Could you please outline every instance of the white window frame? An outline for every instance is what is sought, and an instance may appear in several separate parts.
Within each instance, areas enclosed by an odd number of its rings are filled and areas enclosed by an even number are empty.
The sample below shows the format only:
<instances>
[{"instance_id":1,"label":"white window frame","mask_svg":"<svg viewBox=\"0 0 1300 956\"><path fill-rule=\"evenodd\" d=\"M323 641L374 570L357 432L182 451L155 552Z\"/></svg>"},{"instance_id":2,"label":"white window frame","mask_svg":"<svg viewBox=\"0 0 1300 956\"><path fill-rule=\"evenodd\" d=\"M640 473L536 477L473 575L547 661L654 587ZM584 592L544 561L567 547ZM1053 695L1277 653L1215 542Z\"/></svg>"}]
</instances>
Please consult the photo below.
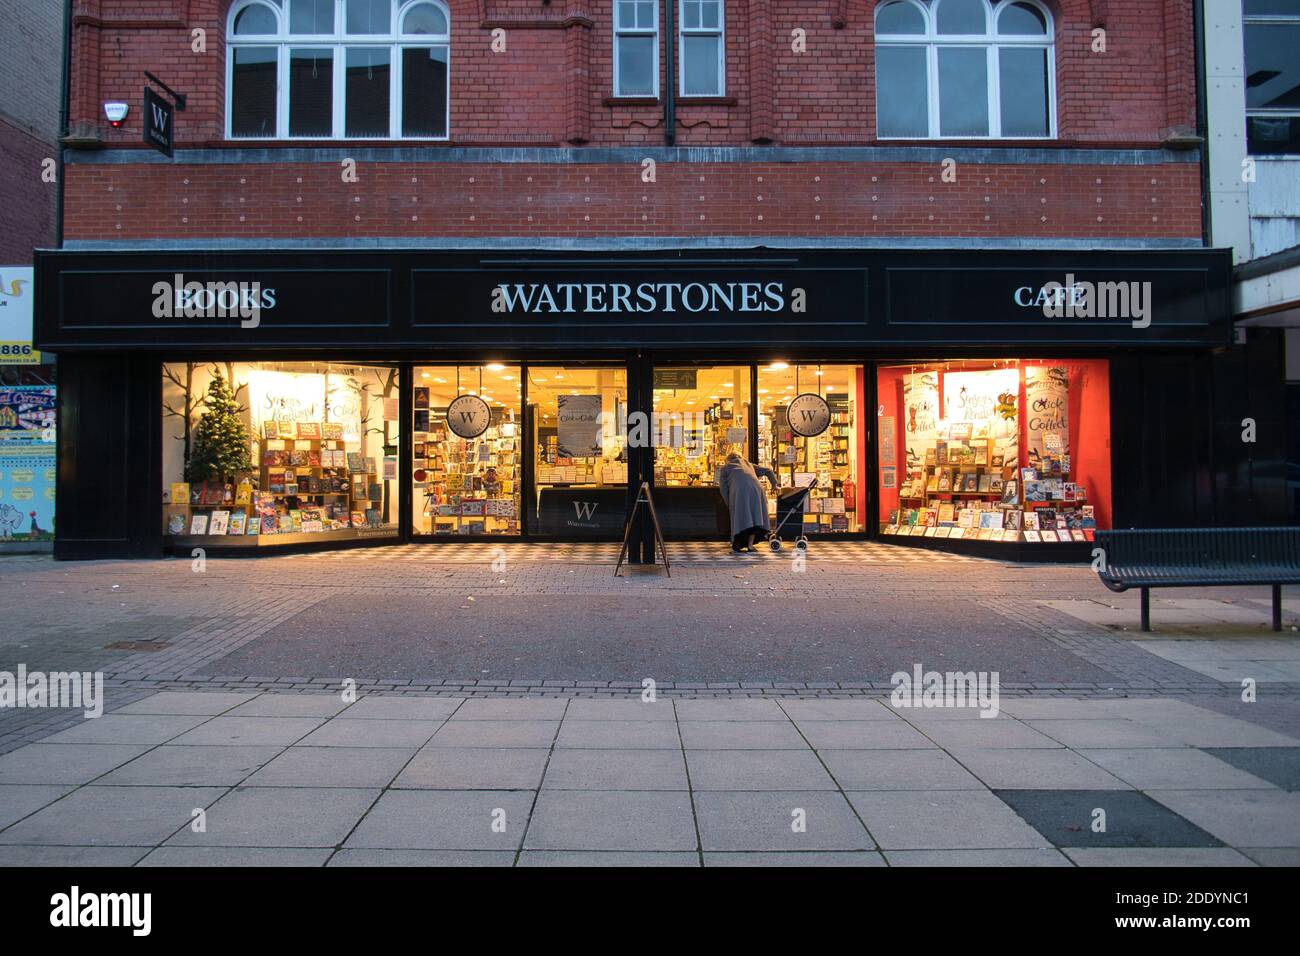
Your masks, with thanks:
<instances>
[{"instance_id":1,"label":"white window frame","mask_svg":"<svg viewBox=\"0 0 1300 956\"><path fill-rule=\"evenodd\" d=\"M683 99L708 98L726 96L726 13L724 0L710 0L717 3L719 16L717 28L707 27L689 28L685 26L685 5L688 0L678 0L678 84L679 96ZM685 66L686 65L685 42L689 36L715 36L719 39L717 68L718 86L717 92L692 94L686 92Z\"/></svg>"},{"instance_id":2,"label":"white window frame","mask_svg":"<svg viewBox=\"0 0 1300 956\"><path fill-rule=\"evenodd\" d=\"M652 28L622 26L620 22L620 6L618 0L613 0L613 97L618 98L640 99L646 97L656 99L660 98L660 19L661 13L659 0L652 0L654 5L653 24ZM624 93L619 89L620 71L620 38L633 36L645 36L652 37L654 54L652 68L653 92L649 94L641 93Z\"/></svg>"},{"instance_id":3,"label":"white window frame","mask_svg":"<svg viewBox=\"0 0 1300 956\"><path fill-rule=\"evenodd\" d=\"M225 139L237 142L284 140L312 142L350 140L359 142L392 140L415 141L446 141L450 140L451 64L451 12L445 0L391 0L391 28L388 34L350 35L343 32L346 20L345 0L335 0L334 31L330 34L289 34L289 0L237 0L228 13L226 27ZM447 58L447 91L444 120L445 134L441 136L404 136L401 131L402 50L414 48L443 48ZM390 57L389 127L388 136L355 138L346 135L346 49L359 47L387 49ZM272 136L257 137L233 135L233 82L235 51L240 48L273 48L277 50L276 133ZM290 49L332 50L333 76L331 134L326 136L290 135ZM409 9L427 1L438 7L446 19L448 31L444 36L405 34L400 33L403 20ZM234 33L235 18L246 8L257 5L268 7L276 17L277 34L236 37Z\"/></svg>"},{"instance_id":4,"label":"white window frame","mask_svg":"<svg viewBox=\"0 0 1300 956\"><path fill-rule=\"evenodd\" d=\"M1243 14L1242 25L1243 53L1243 81L1249 78L1248 64L1245 60L1244 43L1246 29L1251 26L1300 26L1300 16L1281 14ZM1249 122L1252 117L1273 118L1300 117L1300 110L1280 108L1247 108L1245 110L1245 127L1243 136L1249 150ZM1293 151L1280 153L1250 153L1251 156L1265 161L1296 158L1297 153Z\"/></svg>"},{"instance_id":5,"label":"white window frame","mask_svg":"<svg viewBox=\"0 0 1300 956\"><path fill-rule=\"evenodd\" d=\"M963 35L937 33L938 10L944 0L897 0L919 10L926 29L924 34L876 34L876 47L926 49L928 133L925 137L884 135L879 130L877 108L877 138L884 140L911 140L919 138L939 140L1037 140L1057 138L1057 93L1055 59L1055 22L1049 10L1037 0L1003 0L997 3L981 0L985 10L986 33ZM985 47L986 58L989 130L985 135L942 135L940 131L940 100L938 62L940 48L974 48ZM1001 127L1000 51L1004 48L1023 48L1046 50L1048 129L1044 135L1022 136L1003 135ZM1047 32L1042 36L999 35L997 31L998 18L1015 1L1034 8L1044 17ZM875 79L877 104L881 93L878 68ZM886 3L880 3L876 9L877 15Z\"/></svg>"}]
</instances>

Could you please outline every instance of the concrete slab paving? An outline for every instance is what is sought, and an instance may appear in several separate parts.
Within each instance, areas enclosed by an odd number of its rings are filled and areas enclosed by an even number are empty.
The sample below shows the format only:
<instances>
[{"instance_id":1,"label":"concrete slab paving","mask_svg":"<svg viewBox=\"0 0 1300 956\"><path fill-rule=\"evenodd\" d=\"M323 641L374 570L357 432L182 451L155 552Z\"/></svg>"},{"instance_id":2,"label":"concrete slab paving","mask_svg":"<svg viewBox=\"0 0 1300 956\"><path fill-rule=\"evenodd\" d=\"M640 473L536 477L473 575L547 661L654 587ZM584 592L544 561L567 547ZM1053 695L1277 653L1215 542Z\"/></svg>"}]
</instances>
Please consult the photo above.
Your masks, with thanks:
<instances>
[{"instance_id":1,"label":"concrete slab paving","mask_svg":"<svg viewBox=\"0 0 1300 956\"><path fill-rule=\"evenodd\" d=\"M557 750L551 756L542 785L543 789L572 790L619 790L642 791L672 790L685 791L689 789L685 763L681 750Z\"/></svg>"},{"instance_id":2,"label":"concrete slab paving","mask_svg":"<svg viewBox=\"0 0 1300 956\"><path fill-rule=\"evenodd\" d=\"M1017 789L995 791L996 795L1058 847L1211 847L1221 845L1219 839L1145 794L1129 790L1063 790ZM1197 791L1215 793L1223 791Z\"/></svg>"},{"instance_id":3,"label":"concrete slab paving","mask_svg":"<svg viewBox=\"0 0 1300 956\"><path fill-rule=\"evenodd\" d=\"M839 787L813 752L790 750L725 750L721 751L689 750L686 755L691 787L695 791L738 791L835 790Z\"/></svg>"},{"instance_id":4,"label":"concrete slab paving","mask_svg":"<svg viewBox=\"0 0 1300 956\"><path fill-rule=\"evenodd\" d=\"M1209 748L1206 753L1256 778L1262 779L1284 791L1293 792L1300 791L1300 747L1239 748Z\"/></svg>"},{"instance_id":5,"label":"concrete slab paving","mask_svg":"<svg viewBox=\"0 0 1300 956\"><path fill-rule=\"evenodd\" d=\"M372 747L387 748L395 747L416 749L427 743L444 723L440 720L400 719L352 719L350 709L343 715L332 719L298 741L302 746L356 748Z\"/></svg>"},{"instance_id":6,"label":"concrete slab paving","mask_svg":"<svg viewBox=\"0 0 1300 956\"><path fill-rule=\"evenodd\" d=\"M550 748L553 744L560 725L559 721L533 719L494 720L482 719L453 719L442 725L428 743L432 747L487 748Z\"/></svg>"},{"instance_id":7,"label":"concrete slab paving","mask_svg":"<svg viewBox=\"0 0 1300 956\"><path fill-rule=\"evenodd\" d=\"M0 784L0 827L6 827L34 813L73 791L74 787L36 784Z\"/></svg>"},{"instance_id":8,"label":"concrete slab paving","mask_svg":"<svg viewBox=\"0 0 1300 956\"><path fill-rule=\"evenodd\" d=\"M856 792L846 794L862 821L883 850L920 849L1027 849L1049 847L1050 841L1030 826L1000 799L986 791L884 791Z\"/></svg>"},{"instance_id":9,"label":"concrete slab paving","mask_svg":"<svg viewBox=\"0 0 1300 956\"><path fill-rule=\"evenodd\" d=\"M428 747L415 754L392 785L400 789L472 790L534 790L538 788L547 765L548 752L543 749L503 748L448 748Z\"/></svg>"},{"instance_id":10,"label":"concrete slab paving","mask_svg":"<svg viewBox=\"0 0 1300 956\"><path fill-rule=\"evenodd\" d=\"M814 791L738 792L697 792L695 802L701 845L704 851L778 851L873 850L876 845L841 793Z\"/></svg>"},{"instance_id":11,"label":"concrete slab paving","mask_svg":"<svg viewBox=\"0 0 1300 956\"><path fill-rule=\"evenodd\" d=\"M129 715L107 714L99 718L87 720L68 729L45 738L43 743L58 744L66 743L87 744L102 743L156 745L175 739L213 718L203 716L175 715Z\"/></svg>"},{"instance_id":12,"label":"concrete slab paving","mask_svg":"<svg viewBox=\"0 0 1300 956\"><path fill-rule=\"evenodd\" d=\"M937 746L925 733L905 721L883 721L879 720L857 721L834 721L814 720L796 724L800 731L815 750L862 750L917 749L933 748Z\"/></svg>"},{"instance_id":13,"label":"concrete slab paving","mask_svg":"<svg viewBox=\"0 0 1300 956\"><path fill-rule=\"evenodd\" d=\"M299 717L269 717L217 716L187 732L171 739L178 744L203 746L214 745L269 746L287 747L302 739L323 723L323 719Z\"/></svg>"},{"instance_id":14,"label":"concrete slab paving","mask_svg":"<svg viewBox=\"0 0 1300 956\"><path fill-rule=\"evenodd\" d=\"M242 782L248 787L317 787L386 788L415 755L416 751L411 748L383 747L319 747L300 745L282 751ZM202 748L210 752L218 748Z\"/></svg>"},{"instance_id":15,"label":"concrete slab paving","mask_svg":"<svg viewBox=\"0 0 1300 956\"><path fill-rule=\"evenodd\" d=\"M1129 749L1146 747L1167 749L1178 745L1179 741L1169 735L1132 720L1116 718L1112 719L1043 719L1026 721L1027 725L1044 735L1068 747L1077 748L1116 748Z\"/></svg>"},{"instance_id":16,"label":"concrete slab paving","mask_svg":"<svg viewBox=\"0 0 1300 956\"><path fill-rule=\"evenodd\" d=\"M707 852L703 855L705 867L830 867L834 868L857 867L882 867L887 864L879 852L866 851L808 852L799 851L779 852L757 852L737 851L733 852Z\"/></svg>"},{"instance_id":17,"label":"concrete slab paving","mask_svg":"<svg viewBox=\"0 0 1300 956\"><path fill-rule=\"evenodd\" d=\"M1105 769L1134 788L1145 791L1163 789L1270 789L1273 784L1218 758L1211 752L1189 747L1170 749L1084 749L1077 751L1081 756ZM1266 748L1263 753L1271 753L1276 748Z\"/></svg>"},{"instance_id":18,"label":"concrete slab paving","mask_svg":"<svg viewBox=\"0 0 1300 956\"><path fill-rule=\"evenodd\" d=\"M516 855L515 851L491 851L367 849L345 847L334 854L326 865L330 867L510 867L515 865Z\"/></svg>"},{"instance_id":19,"label":"concrete slab paving","mask_svg":"<svg viewBox=\"0 0 1300 956\"><path fill-rule=\"evenodd\" d=\"M529 850L694 850L697 844L690 797L680 792L543 790L538 796L523 847Z\"/></svg>"},{"instance_id":20,"label":"concrete slab paving","mask_svg":"<svg viewBox=\"0 0 1300 956\"><path fill-rule=\"evenodd\" d=\"M145 867L323 867L333 852L330 848L246 847L198 847L164 846L153 850L135 865Z\"/></svg>"},{"instance_id":21,"label":"concrete slab paving","mask_svg":"<svg viewBox=\"0 0 1300 956\"><path fill-rule=\"evenodd\" d=\"M217 786L230 787L239 784L282 751L281 747L241 746L204 747L186 745L162 745L98 779L97 784L117 786Z\"/></svg>"},{"instance_id":22,"label":"concrete slab paving","mask_svg":"<svg viewBox=\"0 0 1300 956\"><path fill-rule=\"evenodd\" d=\"M208 808L227 791L223 788L201 787L104 787L91 785L82 787L0 832L0 843L78 846L157 846L177 830L190 824L195 809Z\"/></svg>"},{"instance_id":23,"label":"concrete slab paving","mask_svg":"<svg viewBox=\"0 0 1300 956\"><path fill-rule=\"evenodd\" d=\"M1083 848L1077 847L1066 847L1062 851L1079 867L1183 867L1187 868L1253 866L1258 865L1238 851L1227 847L1190 848L1168 847Z\"/></svg>"},{"instance_id":24,"label":"concrete slab paving","mask_svg":"<svg viewBox=\"0 0 1300 956\"><path fill-rule=\"evenodd\" d=\"M991 790L1021 789L1058 790L1112 790L1131 789L1131 785L1075 752L1065 749L954 748L951 755Z\"/></svg>"},{"instance_id":25,"label":"concrete slab paving","mask_svg":"<svg viewBox=\"0 0 1300 956\"><path fill-rule=\"evenodd\" d=\"M113 710L114 714L187 715L216 716L252 700L258 695L249 693L164 691Z\"/></svg>"},{"instance_id":26,"label":"concrete slab paving","mask_svg":"<svg viewBox=\"0 0 1300 956\"><path fill-rule=\"evenodd\" d=\"M56 744L36 743L0 756L0 784L84 784L124 764L150 749L150 745L128 744Z\"/></svg>"},{"instance_id":27,"label":"concrete slab paving","mask_svg":"<svg viewBox=\"0 0 1300 956\"><path fill-rule=\"evenodd\" d=\"M1061 851L1054 849L1015 849L913 850L885 850L884 855L890 866L905 867L1069 867L1074 865Z\"/></svg>"},{"instance_id":28,"label":"concrete slab paving","mask_svg":"<svg viewBox=\"0 0 1300 956\"><path fill-rule=\"evenodd\" d=\"M695 852L577 851L524 850L520 855L517 866L525 867L700 867L700 856Z\"/></svg>"},{"instance_id":29,"label":"concrete slab paving","mask_svg":"<svg viewBox=\"0 0 1300 956\"><path fill-rule=\"evenodd\" d=\"M1300 848L1300 794L1271 790L1154 790L1149 793L1152 798L1231 846L1251 847Z\"/></svg>"},{"instance_id":30,"label":"concrete slab paving","mask_svg":"<svg viewBox=\"0 0 1300 956\"><path fill-rule=\"evenodd\" d=\"M986 790L985 785L945 751L934 748L903 750L827 750L819 752L819 756L841 788L846 791L855 790Z\"/></svg>"},{"instance_id":31,"label":"concrete slab paving","mask_svg":"<svg viewBox=\"0 0 1300 956\"><path fill-rule=\"evenodd\" d=\"M681 744L676 723L662 720L635 721L631 720L604 721L596 720L575 720L567 717L562 724L555 746L557 750L570 749L680 749Z\"/></svg>"},{"instance_id":32,"label":"concrete slab paving","mask_svg":"<svg viewBox=\"0 0 1300 956\"><path fill-rule=\"evenodd\" d=\"M778 721L695 721L681 720L679 724L683 745L689 750L720 750L753 749L757 750L788 749L799 750L808 748L808 744L796 729L794 725L783 718Z\"/></svg>"},{"instance_id":33,"label":"concrete slab paving","mask_svg":"<svg viewBox=\"0 0 1300 956\"><path fill-rule=\"evenodd\" d=\"M676 721L676 712L671 698L657 698L652 702L646 702L639 699L608 699L577 698L570 700L565 716L565 720L604 721Z\"/></svg>"},{"instance_id":34,"label":"concrete slab paving","mask_svg":"<svg viewBox=\"0 0 1300 956\"><path fill-rule=\"evenodd\" d=\"M336 693L312 693L290 694L264 693L228 711L228 716L253 717L316 717L325 718L334 716L353 705Z\"/></svg>"},{"instance_id":35,"label":"concrete slab paving","mask_svg":"<svg viewBox=\"0 0 1300 956\"><path fill-rule=\"evenodd\" d=\"M437 697L415 697L366 695L347 708L346 719L357 719L442 721L452 716L463 703L462 699Z\"/></svg>"},{"instance_id":36,"label":"concrete slab paving","mask_svg":"<svg viewBox=\"0 0 1300 956\"><path fill-rule=\"evenodd\" d=\"M415 849L438 850L514 850L518 848L525 832L534 798L534 791L475 791L387 790L344 843L344 848L402 850Z\"/></svg>"},{"instance_id":37,"label":"concrete slab paving","mask_svg":"<svg viewBox=\"0 0 1300 956\"><path fill-rule=\"evenodd\" d=\"M94 846L0 845L0 867L129 867L134 865L152 850L151 846L128 847Z\"/></svg>"},{"instance_id":38,"label":"concrete slab paving","mask_svg":"<svg viewBox=\"0 0 1300 956\"><path fill-rule=\"evenodd\" d=\"M379 789L308 787L244 787L231 790L208 810L205 832L196 832L190 827L184 828L167 841L170 846L277 847L335 847L344 840L379 796Z\"/></svg>"}]
</instances>

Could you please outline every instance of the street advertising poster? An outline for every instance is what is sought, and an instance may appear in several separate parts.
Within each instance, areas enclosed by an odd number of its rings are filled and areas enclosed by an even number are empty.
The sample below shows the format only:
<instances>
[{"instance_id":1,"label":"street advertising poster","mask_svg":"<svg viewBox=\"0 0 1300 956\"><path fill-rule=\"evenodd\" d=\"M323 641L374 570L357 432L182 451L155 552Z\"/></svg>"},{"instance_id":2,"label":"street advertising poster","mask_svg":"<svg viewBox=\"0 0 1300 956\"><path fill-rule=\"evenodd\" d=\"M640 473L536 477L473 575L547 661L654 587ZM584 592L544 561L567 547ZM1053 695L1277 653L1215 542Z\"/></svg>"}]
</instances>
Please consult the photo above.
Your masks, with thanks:
<instances>
[{"instance_id":1,"label":"street advertising poster","mask_svg":"<svg viewBox=\"0 0 1300 956\"><path fill-rule=\"evenodd\" d=\"M56 387L52 385L33 385L29 386L0 386L0 443L34 445L53 443L56 411Z\"/></svg>"},{"instance_id":2,"label":"street advertising poster","mask_svg":"<svg viewBox=\"0 0 1300 956\"><path fill-rule=\"evenodd\" d=\"M924 466L926 449L933 446L936 438L939 418L938 372L926 371L905 376L903 402L905 421L905 444L908 470Z\"/></svg>"},{"instance_id":3,"label":"street advertising poster","mask_svg":"<svg viewBox=\"0 0 1300 956\"><path fill-rule=\"evenodd\" d=\"M52 443L25 444L14 442L0 444L0 542L53 540L55 513L56 462L55 447Z\"/></svg>"},{"instance_id":4,"label":"street advertising poster","mask_svg":"<svg viewBox=\"0 0 1300 956\"><path fill-rule=\"evenodd\" d=\"M598 457L602 454L601 421L602 400L600 395L558 395L557 400L558 458L583 458Z\"/></svg>"},{"instance_id":5,"label":"street advertising poster","mask_svg":"<svg viewBox=\"0 0 1300 956\"><path fill-rule=\"evenodd\" d=\"M33 347L33 271L32 267L0 266L0 364L42 364L41 354Z\"/></svg>"},{"instance_id":6,"label":"street advertising poster","mask_svg":"<svg viewBox=\"0 0 1300 956\"><path fill-rule=\"evenodd\" d=\"M1059 456L1069 455L1068 436L1068 371L1063 366L1028 366L1026 370L1026 420L1028 455L1031 467L1045 455Z\"/></svg>"}]
</instances>

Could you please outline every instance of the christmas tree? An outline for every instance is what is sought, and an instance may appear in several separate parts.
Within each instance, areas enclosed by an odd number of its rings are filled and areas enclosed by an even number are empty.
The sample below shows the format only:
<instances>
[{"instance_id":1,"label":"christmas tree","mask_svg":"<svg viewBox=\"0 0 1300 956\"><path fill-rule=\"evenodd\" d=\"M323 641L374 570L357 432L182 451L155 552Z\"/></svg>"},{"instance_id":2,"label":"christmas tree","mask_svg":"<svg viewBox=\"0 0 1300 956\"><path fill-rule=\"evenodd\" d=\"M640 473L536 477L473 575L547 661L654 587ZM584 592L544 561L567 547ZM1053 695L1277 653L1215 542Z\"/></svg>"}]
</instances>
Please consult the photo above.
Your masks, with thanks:
<instances>
[{"instance_id":1,"label":"christmas tree","mask_svg":"<svg viewBox=\"0 0 1300 956\"><path fill-rule=\"evenodd\" d=\"M230 479L238 473L251 469L248 431L240 417L240 409L228 384L218 369L214 369L214 376L209 384L204 404L206 409L201 416L194 433L191 454L186 469L186 479L191 482Z\"/></svg>"}]
</instances>

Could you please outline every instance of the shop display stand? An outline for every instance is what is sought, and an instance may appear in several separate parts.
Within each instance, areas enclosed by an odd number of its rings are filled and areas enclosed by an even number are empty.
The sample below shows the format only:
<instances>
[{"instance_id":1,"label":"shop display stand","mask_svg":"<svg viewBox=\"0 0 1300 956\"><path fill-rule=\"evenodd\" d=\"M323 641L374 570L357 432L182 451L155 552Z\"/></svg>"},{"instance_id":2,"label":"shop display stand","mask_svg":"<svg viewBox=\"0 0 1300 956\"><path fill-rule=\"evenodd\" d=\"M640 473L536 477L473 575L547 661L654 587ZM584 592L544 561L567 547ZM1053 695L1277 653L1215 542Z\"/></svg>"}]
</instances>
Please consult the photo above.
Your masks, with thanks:
<instances>
[{"instance_id":1,"label":"shop display stand","mask_svg":"<svg viewBox=\"0 0 1300 956\"><path fill-rule=\"evenodd\" d=\"M428 432L415 434L414 441L425 445L425 459L414 459L414 468L428 471L424 514L431 519L429 531L436 535L469 535L478 536L516 532L518 525L521 462L518 436L502 436L502 422L493 423L478 439L463 439L450 433L445 421L430 423ZM489 495L486 480L490 472L495 472L498 494ZM489 447L487 458L479 458L479 446L485 442ZM502 460L509 455L509 464Z\"/></svg>"}]
</instances>

